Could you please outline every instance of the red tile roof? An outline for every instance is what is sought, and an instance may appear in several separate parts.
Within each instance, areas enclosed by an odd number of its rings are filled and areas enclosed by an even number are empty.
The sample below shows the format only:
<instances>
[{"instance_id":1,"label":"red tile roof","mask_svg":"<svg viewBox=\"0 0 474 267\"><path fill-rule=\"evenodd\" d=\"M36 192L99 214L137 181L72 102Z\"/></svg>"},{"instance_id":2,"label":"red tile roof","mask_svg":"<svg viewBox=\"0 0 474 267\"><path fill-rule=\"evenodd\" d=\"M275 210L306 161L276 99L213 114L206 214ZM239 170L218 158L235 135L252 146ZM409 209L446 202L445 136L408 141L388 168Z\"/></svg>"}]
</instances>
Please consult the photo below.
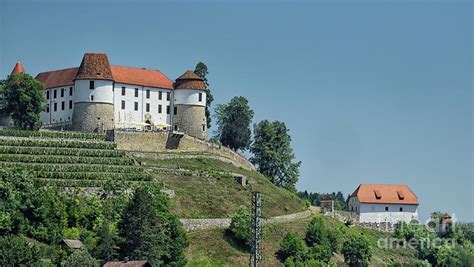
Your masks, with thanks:
<instances>
[{"instance_id":1,"label":"red tile roof","mask_svg":"<svg viewBox=\"0 0 474 267\"><path fill-rule=\"evenodd\" d=\"M112 73L107 55L104 53L86 53L84 56L76 76L75 79L96 79L109 80L113 80Z\"/></svg>"},{"instance_id":2,"label":"red tile roof","mask_svg":"<svg viewBox=\"0 0 474 267\"><path fill-rule=\"evenodd\" d=\"M74 80L76 76L78 69L78 67L74 67L76 68L71 68L53 71L39 73L36 77L37 80L41 82L45 85L45 88L51 88L63 86L72 85L74 84Z\"/></svg>"},{"instance_id":3,"label":"red tile roof","mask_svg":"<svg viewBox=\"0 0 474 267\"><path fill-rule=\"evenodd\" d=\"M111 66L114 81L120 83L137 85L164 88L173 89L173 81L167 78L164 74L158 70L151 70L140 68L135 68L120 66Z\"/></svg>"},{"instance_id":4,"label":"red tile roof","mask_svg":"<svg viewBox=\"0 0 474 267\"><path fill-rule=\"evenodd\" d=\"M25 70L22 64L18 61L15 65L13 69L12 70L11 75L19 74L21 73L25 73Z\"/></svg>"},{"instance_id":5,"label":"red tile roof","mask_svg":"<svg viewBox=\"0 0 474 267\"><path fill-rule=\"evenodd\" d=\"M175 89L197 89L206 90L206 87L204 83L204 80L197 75L191 70L187 70L184 74L177 78L175 83L174 86Z\"/></svg>"},{"instance_id":6,"label":"red tile roof","mask_svg":"<svg viewBox=\"0 0 474 267\"><path fill-rule=\"evenodd\" d=\"M407 185L397 184L362 184L350 195L358 198L359 202L364 203L394 204L419 204L417 197L411 190Z\"/></svg>"}]
</instances>

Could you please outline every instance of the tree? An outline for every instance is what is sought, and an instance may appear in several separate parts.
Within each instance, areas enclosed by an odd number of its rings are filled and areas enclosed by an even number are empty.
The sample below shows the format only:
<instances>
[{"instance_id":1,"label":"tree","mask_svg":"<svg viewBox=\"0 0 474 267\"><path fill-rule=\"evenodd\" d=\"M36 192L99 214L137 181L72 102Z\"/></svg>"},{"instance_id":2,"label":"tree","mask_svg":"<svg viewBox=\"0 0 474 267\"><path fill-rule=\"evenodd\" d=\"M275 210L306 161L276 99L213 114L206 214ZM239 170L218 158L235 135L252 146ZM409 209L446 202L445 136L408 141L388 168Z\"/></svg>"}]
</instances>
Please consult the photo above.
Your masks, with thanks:
<instances>
[{"instance_id":1,"label":"tree","mask_svg":"<svg viewBox=\"0 0 474 267\"><path fill-rule=\"evenodd\" d=\"M237 210L232 217L229 229L232 233L235 238L246 246L250 246L252 239L251 215L249 210L244 206L239 206Z\"/></svg>"},{"instance_id":2,"label":"tree","mask_svg":"<svg viewBox=\"0 0 474 267\"><path fill-rule=\"evenodd\" d=\"M98 261L93 258L85 249L78 249L66 258L66 260L64 264L65 267L98 267L99 265Z\"/></svg>"},{"instance_id":3,"label":"tree","mask_svg":"<svg viewBox=\"0 0 474 267\"><path fill-rule=\"evenodd\" d=\"M194 71L197 75L203 79L206 86L206 109L205 111L207 123L208 130L211 126L211 117L210 112L211 104L214 100L213 96L209 87L209 84L207 78L208 72L208 68L203 62L199 62L196 66Z\"/></svg>"},{"instance_id":4,"label":"tree","mask_svg":"<svg viewBox=\"0 0 474 267\"><path fill-rule=\"evenodd\" d=\"M293 232L288 232L281 242L280 245L279 255L284 262L288 257L291 257L299 259L307 253L307 248L305 244L303 239L297 234Z\"/></svg>"},{"instance_id":5,"label":"tree","mask_svg":"<svg viewBox=\"0 0 474 267\"><path fill-rule=\"evenodd\" d=\"M315 244L326 245L324 246L329 246L329 236L328 231L321 216L317 216L312 220L307 229L306 234L306 239L307 243L311 246Z\"/></svg>"},{"instance_id":6,"label":"tree","mask_svg":"<svg viewBox=\"0 0 474 267\"><path fill-rule=\"evenodd\" d=\"M43 93L44 85L28 74L19 73L21 74L9 75L3 87L4 101L3 106L1 104L0 115L6 116L11 115L16 127L23 129L34 130L38 130L41 126L42 122L40 116L40 112L44 110L46 100Z\"/></svg>"},{"instance_id":7,"label":"tree","mask_svg":"<svg viewBox=\"0 0 474 267\"><path fill-rule=\"evenodd\" d=\"M33 244L29 244L26 240L21 237L11 236L7 236L5 237L0 237L0 266L40 266L41 260L39 249Z\"/></svg>"},{"instance_id":8,"label":"tree","mask_svg":"<svg viewBox=\"0 0 474 267\"><path fill-rule=\"evenodd\" d=\"M224 146L228 146L235 150L245 150L249 148L251 140L251 133L250 126L254 113L250 108L248 104L248 100L244 97L241 96L232 98L228 104L222 104L217 106L216 110L216 114L218 129L216 133L216 137Z\"/></svg>"},{"instance_id":9,"label":"tree","mask_svg":"<svg viewBox=\"0 0 474 267\"><path fill-rule=\"evenodd\" d=\"M249 160L256 165L259 172L269 178L271 182L278 186L286 188L295 192L295 185L298 179L301 162L293 162L294 156L291 146L291 138L288 133L289 131L284 123L279 121L271 122L264 120L254 126L254 140L250 149L250 150L254 156Z\"/></svg>"},{"instance_id":10,"label":"tree","mask_svg":"<svg viewBox=\"0 0 474 267\"><path fill-rule=\"evenodd\" d=\"M122 250L122 256L132 259L145 259L150 261L154 265L160 266L164 265L169 266L184 266L186 262L184 255L184 251L188 244L185 232L178 218L170 212L170 203L168 197L163 194L160 190L160 186L154 183L140 186L135 190L132 198L126 208L119 226L119 232L124 241L121 246Z\"/></svg>"},{"instance_id":11,"label":"tree","mask_svg":"<svg viewBox=\"0 0 474 267\"><path fill-rule=\"evenodd\" d=\"M345 262L351 266L368 266L372 255L371 249L369 244L369 240L364 236L359 233L349 233L347 238L343 245L342 252L344 256Z\"/></svg>"}]
</instances>

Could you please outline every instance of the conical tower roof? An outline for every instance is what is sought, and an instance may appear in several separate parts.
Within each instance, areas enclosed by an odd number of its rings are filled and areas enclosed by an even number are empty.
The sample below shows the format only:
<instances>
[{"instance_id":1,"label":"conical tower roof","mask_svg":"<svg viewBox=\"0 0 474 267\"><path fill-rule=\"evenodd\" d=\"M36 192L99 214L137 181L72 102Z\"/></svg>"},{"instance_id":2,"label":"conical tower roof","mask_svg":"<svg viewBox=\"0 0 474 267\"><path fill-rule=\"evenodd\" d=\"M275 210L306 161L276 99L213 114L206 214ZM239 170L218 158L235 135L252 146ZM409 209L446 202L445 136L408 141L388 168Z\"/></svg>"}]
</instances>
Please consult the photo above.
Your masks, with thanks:
<instances>
[{"instance_id":1,"label":"conical tower roof","mask_svg":"<svg viewBox=\"0 0 474 267\"><path fill-rule=\"evenodd\" d=\"M17 75L15 74L25 73L25 70L23 66L20 62L19 60L15 65L11 73L11 75Z\"/></svg>"},{"instance_id":2,"label":"conical tower roof","mask_svg":"<svg viewBox=\"0 0 474 267\"><path fill-rule=\"evenodd\" d=\"M84 56L75 78L76 80L81 79L94 79L109 80L113 80L112 72L108 58L105 53L86 53Z\"/></svg>"},{"instance_id":3,"label":"conical tower roof","mask_svg":"<svg viewBox=\"0 0 474 267\"><path fill-rule=\"evenodd\" d=\"M176 89L197 89L206 90L206 87L203 79L196 74L191 70L186 71L186 72L176 79L174 87Z\"/></svg>"}]
</instances>

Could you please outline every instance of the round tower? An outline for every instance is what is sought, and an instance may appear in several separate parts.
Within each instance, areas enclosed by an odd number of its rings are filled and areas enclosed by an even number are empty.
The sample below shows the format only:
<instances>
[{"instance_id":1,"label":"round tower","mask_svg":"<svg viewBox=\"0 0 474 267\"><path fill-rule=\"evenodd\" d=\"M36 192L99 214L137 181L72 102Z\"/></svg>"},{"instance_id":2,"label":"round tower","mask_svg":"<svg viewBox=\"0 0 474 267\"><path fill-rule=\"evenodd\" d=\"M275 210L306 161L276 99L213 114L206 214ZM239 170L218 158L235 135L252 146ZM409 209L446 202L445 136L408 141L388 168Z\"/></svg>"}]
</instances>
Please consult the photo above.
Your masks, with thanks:
<instances>
[{"instance_id":1,"label":"round tower","mask_svg":"<svg viewBox=\"0 0 474 267\"><path fill-rule=\"evenodd\" d=\"M205 112L206 106L206 87L203 79L190 70L188 70L175 81L173 93L174 94L173 103L174 108L173 113L172 126L174 130L183 132L194 137L207 140L207 124Z\"/></svg>"},{"instance_id":2,"label":"round tower","mask_svg":"<svg viewBox=\"0 0 474 267\"><path fill-rule=\"evenodd\" d=\"M113 78L111 69L107 55L102 53L86 53L82 61L74 80L74 86L75 90L74 94L73 129L78 131L93 132L100 132L114 128L113 89Z\"/></svg>"}]
</instances>

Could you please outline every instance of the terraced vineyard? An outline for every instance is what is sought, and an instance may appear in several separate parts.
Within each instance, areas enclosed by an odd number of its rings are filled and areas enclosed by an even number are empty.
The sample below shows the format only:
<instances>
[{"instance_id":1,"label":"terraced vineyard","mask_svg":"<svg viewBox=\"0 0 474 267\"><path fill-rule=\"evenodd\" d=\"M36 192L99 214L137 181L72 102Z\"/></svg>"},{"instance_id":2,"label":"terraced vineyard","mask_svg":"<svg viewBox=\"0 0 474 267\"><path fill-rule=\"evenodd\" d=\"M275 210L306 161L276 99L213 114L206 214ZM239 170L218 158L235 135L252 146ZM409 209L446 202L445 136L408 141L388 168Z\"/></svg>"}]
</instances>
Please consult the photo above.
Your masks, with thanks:
<instances>
[{"instance_id":1,"label":"terraced vineyard","mask_svg":"<svg viewBox=\"0 0 474 267\"><path fill-rule=\"evenodd\" d=\"M1 130L0 135L0 168L24 167L34 172L36 179L45 183L51 183L59 186L72 187L101 187L107 180L121 181L125 183L148 182L153 180L153 176L140 166L136 166L132 158L126 157L125 152L117 150L115 143L105 141L106 135L92 134L49 132L9 131Z\"/></svg>"}]
</instances>

